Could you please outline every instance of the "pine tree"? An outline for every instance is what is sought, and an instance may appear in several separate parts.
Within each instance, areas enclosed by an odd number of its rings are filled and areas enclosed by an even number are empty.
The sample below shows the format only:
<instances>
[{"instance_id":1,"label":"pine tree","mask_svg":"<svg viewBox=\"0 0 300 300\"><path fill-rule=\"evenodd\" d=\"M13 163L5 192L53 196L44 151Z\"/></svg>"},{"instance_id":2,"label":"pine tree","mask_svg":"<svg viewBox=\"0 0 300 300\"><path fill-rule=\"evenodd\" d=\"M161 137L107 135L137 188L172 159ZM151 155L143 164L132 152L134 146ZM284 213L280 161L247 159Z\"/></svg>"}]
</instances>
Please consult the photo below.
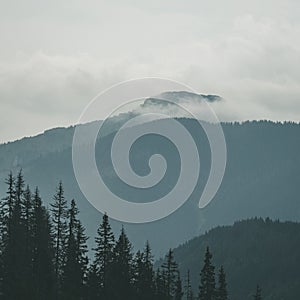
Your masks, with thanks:
<instances>
[{"instance_id":1,"label":"pine tree","mask_svg":"<svg viewBox=\"0 0 300 300\"><path fill-rule=\"evenodd\" d=\"M15 189L16 201L22 203L22 198L24 194L24 189L25 185L22 169L18 172L17 177L15 183Z\"/></svg>"},{"instance_id":2,"label":"pine tree","mask_svg":"<svg viewBox=\"0 0 300 300\"><path fill-rule=\"evenodd\" d=\"M23 192L22 207L22 214L24 230L23 260L24 270L24 274L26 282L28 297L33 297L33 290L34 288L33 281L32 263L33 259L33 248L32 237L33 205L31 192L28 184L26 188ZM16 181L22 180L20 186L25 182L21 179Z\"/></svg>"},{"instance_id":3,"label":"pine tree","mask_svg":"<svg viewBox=\"0 0 300 300\"><path fill-rule=\"evenodd\" d=\"M69 221L66 251L66 260L63 269L62 299L67 300L79 300L83 298L84 292L84 286L86 277L87 261L86 253L87 251L86 243L87 239L84 233L84 229L80 222L77 218L79 212L77 208L74 200L71 201L71 207L69 211Z\"/></svg>"},{"instance_id":4,"label":"pine tree","mask_svg":"<svg viewBox=\"0 0 300 300\"><path fill-rule=\"evenodd\" d=\"M8 232L9 234L9 223L11 219L14 206L16 198L15 189L15 179L13 175L11 171L5 181L7 188L6 197L4 197L1 201L0 211L1 211L1 245L4 246L3 243L5 243L5 237L6 239Z\"/></svg>"},{"instance_id":5,"label":"pine tree","mask_svg":"<svg viewBox=\"0 0 300 300\"><path fill-rule=\"evenodd\" d=\"M65 200L63 186L61 181L59 183L56 194L54 196L54 202L51 206L52 220L53 226L54 248L54 263L56 282L56 295L58 298L62 278L61 278L65 261L65 253L67 230L67 222L66 220L68 212L67 209L67 201Z\"/></svg>"},{"instance_id":6,"label":"pine tree","mask_svg":"<svg viewBox=\"0 0 300 300\"><path fill-rule=\"evenodd\" d=\"M0 285L2 288L3 274L4 271L3 266L3 254L6 247L9 235L9 229L12 216L12 214L15 202L15 179L11 171L8 176L5 180L6 185L7 183L7 188L6 197L5 197L1 199L0 210Z\"/></svg>"},{"instance_id":7,"label":"pine tree","mask_svg":"<svg viewBox=\"0 0 300 300\"><path fill-rule=\"evenodd\" d=\"M173 251L171 248L166 256L164 264L163 263L162 268L165 272L166 280L166 287L167 295L168 299L172 299L173 295L174 296L176 288L176 283L178 272L178 268L177 264L174 259L174 256Z\"/></svg>"},{"instance_id":8,"label":"pine tree","mask_svg":"<svg viewBox=\"0 0 300 300\"><path fill-rule=\"evenodd\" d=\"M132 247L123 227L122 228L121 233L118 239L114 248L113 254L113 258L112 271L111 275L114 280L110 282L112 285L109 290L110 294L112 295L112 299L116 300L127 299L132 299L132 293L133 295L132 286L132 272L133 274L132 265L133 256L132 253Z\"/></svg>"},{"instance_id":9,"label":"pine tree","mask_svg":"<svg viewBox=\"0 0 300 300\"><path fill-rule=\"evenodd\" d=\"M49 300L53 299L54 295L54 289L55 281L54 275L53 256L54 252L53 247L53 243L51 235L51 226L48 212L42 204L42 201L40 197L38 188L36 188L33 198L33 219L32 234L33 256L33 265L32 269L34 290L32 299L37 300L42 299Z\"/></svg>"},{"instance_id":10,"label":"pine tree","mask_svg":"<svg viewBox=\"0 0 300 300\"><path fill-rule=\"evenodd\" d=\"M143 256L141 251L137 251L137 252L134 259L133 268L133 278L135 293L135 299L142 299L143 295L144 295L143 288Z\"/></svg>"},{"instance_id":11,"label":"pine tree","mask_svg":"<svg viewBox=\"0 0 300 300\"><path fill-rule=\"evenodd\" d=\"M177 272L177 278L175 284L174 300L181 300L183 296L182 284L179 272Z\"/></svg>"},{"instance_id":12,"label":"pine tree","mask_svg":"<svg viewBox=\"0 0 300 300\"><path fill-rule=\"evenodd\" d=\"M97 266L94 264L96 263L92 263L89 268L87 276L87 300L98 300L103 298L101 296L100 298L100 294L99 277L97 271Z\"/></svg>"},{"instance_id":13,"label":"pine tree","mask_svg":"<svg viewBox=\"0 0 300 300\"><path fill-rule=\"evenodd\" d=\"M8 228L9 228L5 243L5 247L3 251L3 289L4 299L16 300L19 299L30 299L31 294L29 294L26 275L28 275L27 269L28 269L25 244L25 231L22 207L24 182L22 172L20 171L14 186L14 194L15 196L13 200L14 203L8 223Z\"/></svg>"},{"instance_id":14,"label":"pine tree","mask_svg":"<svg viewBox=\"0 0 300 300\"><path fill-rule=\"evenodd\" d=\"M161 271L158 267L156 274L155 275L155 297L154 299L160 300L164 300L168 299L166 284L166 278L165 271Z\"/></svg>"},{"instance_id":15,"label":"pine tree","mask_svg":"<svg viewBox=\"0 0 300 300\"><path fill-rule=\"evenodd\" d=\"M254 300L262 300L262 291L259 285L257 285L256 292L254 296Z\"/></svg>"},{"instance_id":16,"label":"pine tree","mask_svg":"<svg viewBox=\"0 0 300 300\"><path fill-rule=\"evenodd\" d=\"M107 297L108 284L112 279L109 278L111 272L110 271L111 266L113 257L113 251L115 243L115 239L109 222L107 214L104 214L103 217L102 222L99 227L97 231L97 236L95 239L96 246L94 250L95 252L95 259L93 264L93 268L95 269L98 282L98 286L100 290L97 294L101 292L104 298Z\"/></svg>"},{"instance_id":17,"label":"pine tree","mask_svg":"<svg viewBox=\"0 0 300 300\"><path fill-rule=\"evenodd\" d=\"M88 270L88 266L89 260L87 255L88 251L87 242L88 238L85 233L85 228L80 221L79 219L76 226L76 233L77 249L78 259L81 269L81 277L82 285L86 287L87 282ZM85 288L83 286L82 290L82 293L84 293Z\"/></svg>"},{"instance_id":18,"label":"pine tree","mask_svg":"<svg viewBox=\"0 0 300 300\"><path fill-rule=\"evenodd\" d=\"M147 241L143 252L138 251L135 258L135 275L134 273L135 281L134 283L135 287L135 291L137 299L144 300L151 300L155 298L155 286L154 277L153 262L153 258L149 242Z\"/></svg>"},{"instance_id":19,"label":"pine tree","mask_svg":"<svg viewBox=\"0 0 300 300\"><path fill-rule=\"evenodd\" d=\"M185 288L184 286L185 292L185 299L188 300L193 300L193 298L194 298L191 284L190 275L190 270L187 271L186 281Z\"/></svg>"},{"instance_id":20,"label":"pine tree","mask_svg":"<svg viewBox=\"0 0 300 300\"><path fill-rule=\"evenodd\" d=\"M228 300L228 293L227 289L226 276L223 266L222 265L219 271L218 278L218 279L217 300Z\"/></svg>"},{"instance_id":21,"label":"pine tree","mask_svg":"<svg viewBox=\"0 0 300 300\"><path fill-rule=\"evenodd\" d=\"M205 255L204 264L200 274L199 298L199 300L215 300L216 298L215 276L214 267L211 262L212 258L212 254L210 252L208 247L207 247Z\"/></svg>"}]
</instances>

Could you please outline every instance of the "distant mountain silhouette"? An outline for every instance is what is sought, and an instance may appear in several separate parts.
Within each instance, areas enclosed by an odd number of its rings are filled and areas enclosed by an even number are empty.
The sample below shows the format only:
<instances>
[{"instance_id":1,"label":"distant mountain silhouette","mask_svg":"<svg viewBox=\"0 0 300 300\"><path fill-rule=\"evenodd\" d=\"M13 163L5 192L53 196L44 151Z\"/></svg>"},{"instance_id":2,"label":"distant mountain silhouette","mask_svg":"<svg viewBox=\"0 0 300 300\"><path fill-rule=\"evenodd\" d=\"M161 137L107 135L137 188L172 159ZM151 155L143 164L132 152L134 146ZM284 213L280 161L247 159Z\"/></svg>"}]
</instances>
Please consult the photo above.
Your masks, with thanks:
<instances>
[{"instance_id":1,"label":"distant mountain silhouette","mask_svg":"<svg viewBox=\"0 0 300 300\"><path fill-rule=\"evenodd\" d=\"M194 138L199 149L201 160L201 175L196 188L187 202L177 211L167 218L154 223L137 225L126 224L128 234L134 245L139 248L143 246L145 240L149 239L156 255L162 255L168 247L173 247L215 226L231 224L236 220L258 216L276 218L283 220L300 220L300 171L300 125L291 123L276 123L264 121L228 124L222 124L227 144L228 158L225 176L222 184L213 201L205 209L199 210L198 205L199 199L209 173L210 163L210 151L206 136L195 120L183 118L179 120L190 132ZM53 129L37 136L6 144L0 145L0 189L5 190L4 179L10 170L15 171L22 167L27 182L33 185L38 185L46 202L50 203L59 178L63 181L66 192L66 196L69 200L76 198L81 214L81 218L89 236L95 236L97 226L100 221L101 214L91 206L81 193L75 178L72 165L71 147L74 127ZM149 171L148 160L152 153L161 153L166 157L168 164L168 169L162 184L158 185L153 189L146 189L143 194L138 190L124 186L111 169L110 152L110 146L115 133L116 119L108 129L101 144L96 146L97 162L104 179L110 188L130 201L137 202L151 201L155 197L168 192L177 180L179 172L178 154L173 144L162 138L154 135L150 135L139 140L133 145L131 154L132 158L133 169L140 174L145 174ZM112 225L115 231L119 231L120 222L114 221ZM89 239L90 245L94 242Z\"/></svg>"},{"instance_id":2,"label":"distant mountain silhouette","mask_svg":"<svg viewBox=\"0 0 300 300\"><path fill-rule=\"evenodd\" d=\"M282 223L278 221L272 221L269 219L253 219L244 221L237 222L232 226L218 227L199 237L195 238L174 250L174 256L180 268L181 274L186 274L187 270L190 270L191 283L196 293L198 291L200 270L203 266L203 260L206 247L209 247L213 255L213 262L217 271L222 264L226 270L229 292L229 299L234 300L238 300L242 299L247 300L253 299L253 295L257 284L259 284L263 291L263 299L268 300L292 300L299 299L300 293L300 274L299 270L300 254L300 224L291 222ZM161 265L161 261L156 264Z\"/></svg>"}]
</instances>

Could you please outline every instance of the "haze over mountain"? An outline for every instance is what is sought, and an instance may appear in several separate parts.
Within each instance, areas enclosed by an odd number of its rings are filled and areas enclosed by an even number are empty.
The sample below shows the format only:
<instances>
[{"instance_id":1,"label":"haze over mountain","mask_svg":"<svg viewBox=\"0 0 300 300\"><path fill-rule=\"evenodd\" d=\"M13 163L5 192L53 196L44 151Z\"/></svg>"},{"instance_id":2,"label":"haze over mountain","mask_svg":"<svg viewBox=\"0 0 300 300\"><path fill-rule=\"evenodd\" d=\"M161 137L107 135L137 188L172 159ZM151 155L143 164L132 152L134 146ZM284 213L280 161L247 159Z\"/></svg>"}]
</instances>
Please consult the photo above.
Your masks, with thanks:
<instances>
[{"instance_id":1,"label":"haze over mountain","mask_svg":"<svg viewBox=\"0 0 300 300\"><path fill-rule=\"evenodd\" d=\"M300 148L300 125L291 123L276 123L264 121L239 124L222 123L227 144L228 156L226 171L221 187L212 202L201 211L197 206L210 169L210 151L206 136L195 120L182 118L178 119L189 131L193 137L199 150L201 161L201 173L197 186L188 201L177 211L168 217L157 222L137 225L127 224L128 234L136 247L142 247L145 240L149 239L153 247L155 254L162 255L167 248L175 246L217 225L230 224L237 220L257 216L276 218L283 220L300 220L299 184L300 176L299 172L300 160L299 156ZM100 213L92 207L82 194L75 179L72 165L71 146L74 127L53 129L33 138L27 138L11 143L0 145L0 164L1 190L5 191L4 179L10 170L15 172L22 168L27 182L33 185L38 185L46 202L50 203L59 179L63 181L68 199L76 198L80 210L83 223L87 228L88 235L95 236L95 232L101 217ZM148 189L143 192L125 187L111 170L110 151L110 146L115 133L112 128L105 136L101 143L96 145L96 154L98 166L108 186L129 201L137 202L152 201L154 195L159 195L167 193L175 183L179 174L178 153L172 144L161 137L153 135L141 138L132 147L132 168L140 174L148 174L148 158L155 153L160 153L167 159L168 169L162 185L158 185L156 189ZM117 220L112 223L114 230L118 231L121 225ZM162 120L158 122L167 122Z\"/></svg>"},{"instance_id":2,"label":"haze over mountain","mask_svg":"<svg viewBox=\"0 0 300 300\"><path fill-rule=\"evenodd\" d=\"M258 283L262 288L263 292L263 299L268 300L293 300L298 299L300 292L300 287L299 283L300 279L299 267L300 255L299 249L300 245L300 224L291 222L282 223L278 221L273 221L269 219L253 219L236 222L233 226L219 227L215 228L201 236L193 239L175 249L174 254L175 259L179 265L180 273L184 275L190 270L191 283L196 295L198 291L200 279L199 273L203 266L204 254L208 246L213 255L213 264L216 266L216 274L222 264L226 271L229 293L229 299L234 300L238 300L242 299L247 300L253 299L255 289ZM161 264L160 260L157 265Z\"/></svg>"}]
</instances>

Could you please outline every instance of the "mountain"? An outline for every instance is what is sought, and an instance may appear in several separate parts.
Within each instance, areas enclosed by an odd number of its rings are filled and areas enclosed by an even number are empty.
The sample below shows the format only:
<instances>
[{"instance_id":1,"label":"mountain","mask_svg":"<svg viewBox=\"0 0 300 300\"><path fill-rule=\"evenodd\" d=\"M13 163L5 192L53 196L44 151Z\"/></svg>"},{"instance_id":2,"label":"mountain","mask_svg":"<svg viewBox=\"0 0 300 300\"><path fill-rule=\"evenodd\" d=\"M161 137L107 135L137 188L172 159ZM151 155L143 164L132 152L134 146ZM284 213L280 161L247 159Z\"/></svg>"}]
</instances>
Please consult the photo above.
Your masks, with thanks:
<instances>
[{"instance_id":1,"label":"mountain","mask_svg":"<svg viewBox=\"0 0 300 300\"><path fill-rule=\"evenodd\" d=\"M221 187L212 202L202 210L198 209L198 202L209 173L210 163L210 149L204 132L194 119L177 119L189 130L195 141L201 157L201 174L196 187L189 199L181 208L165 219L147 224L126 224L128 235L136 248L141 248L145 240L149 240L156 255L162 255L168 247L173 247L190 239L217 225L230 225L236 220L258 216L284 220L298 221L300 217L300 172L300 125L291 123L275 123L266 121L222 124L226 140L228 156L225 175ZM81 214L81 218L89 236L94 237L101 215L85 198L79 188L73 171L71 146L74 127L49 130L41 135L6 144L0 145L0 186L1 196L5 193L4 179L10 170L14 172L22 168L27 182L33 187L38 184L45 202L50 203L59 179L63 181L67 199L76 198ZM149 170L148 161L150 156L155 153L160 153L167 158L168 168L163 183L152 188L141 191L124 185L112 170L112 164L110 158L110 147L115 134L116 122L111 122L101 142L96 145L97 163L108 186L129 201L138 202L152 201L156 197L169 191L176 182L180 169L178 161L178 152L168 140L156 135L149 135L138 140L131 149L131 161L133 169L139 174L147 174ZM113 220L112 225L115 232L119 232L122 223ZM89 239L90 247L93 243L93 239ZM165 122L168 120L161 120L157 122ZM141 124L137 126L145 126L148 124ZM98 200L101 201L101 193Z\"/></svg>"},{"instance_id":2,"label":"mountain","mask_svg":"<svg viewBox=\"0 0 300 300\"><path fill-rule=\"evenodd\" d=\"M174 256L180 268L181 274L186 274L187 270L190 270L191 282L195 292L198 292L199 279L199 274L203 264L203 260L206 247L209 247L213 255L213 262L217 270L223 265L226 272L230 300L252 299L257 284L261 285L263 292L263 299L268 300L294 300L300 298L300 273L299 269L300 265L300 223L272 221L268 219L254 219L236 222L233 226L218 227L213 229L201 236L193 239L174 250Z\"/></svg>"}]
</instances>

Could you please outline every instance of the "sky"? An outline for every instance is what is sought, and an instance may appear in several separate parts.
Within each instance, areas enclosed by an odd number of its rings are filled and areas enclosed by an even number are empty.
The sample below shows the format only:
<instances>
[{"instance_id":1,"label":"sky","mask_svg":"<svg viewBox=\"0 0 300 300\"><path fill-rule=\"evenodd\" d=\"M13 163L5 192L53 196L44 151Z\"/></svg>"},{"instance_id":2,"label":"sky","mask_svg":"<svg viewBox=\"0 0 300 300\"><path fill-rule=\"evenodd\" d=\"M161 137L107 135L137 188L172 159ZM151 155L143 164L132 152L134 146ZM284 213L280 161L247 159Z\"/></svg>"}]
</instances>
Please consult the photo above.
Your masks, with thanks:
<instances>
[{"instance_id":1,"label":"sky","mask_svg":"<svg viewBox=\"0 0 300 300\"><path fill-rule=\"evenodd\" d=\"M46 0L8 1L0 0L0 143L36 134L53 127L70 125L76 123L82 111L95 95L112 85L125 80L142 77L163 77L183 82L202 94L216 94L225 99L214 109L222 121L235 121L260 119L300 121L300 2L296 0L230 0L224 1L180 0L138 0L113 0L107 1L91 0Z\"/></svg>"}]
</instances>

